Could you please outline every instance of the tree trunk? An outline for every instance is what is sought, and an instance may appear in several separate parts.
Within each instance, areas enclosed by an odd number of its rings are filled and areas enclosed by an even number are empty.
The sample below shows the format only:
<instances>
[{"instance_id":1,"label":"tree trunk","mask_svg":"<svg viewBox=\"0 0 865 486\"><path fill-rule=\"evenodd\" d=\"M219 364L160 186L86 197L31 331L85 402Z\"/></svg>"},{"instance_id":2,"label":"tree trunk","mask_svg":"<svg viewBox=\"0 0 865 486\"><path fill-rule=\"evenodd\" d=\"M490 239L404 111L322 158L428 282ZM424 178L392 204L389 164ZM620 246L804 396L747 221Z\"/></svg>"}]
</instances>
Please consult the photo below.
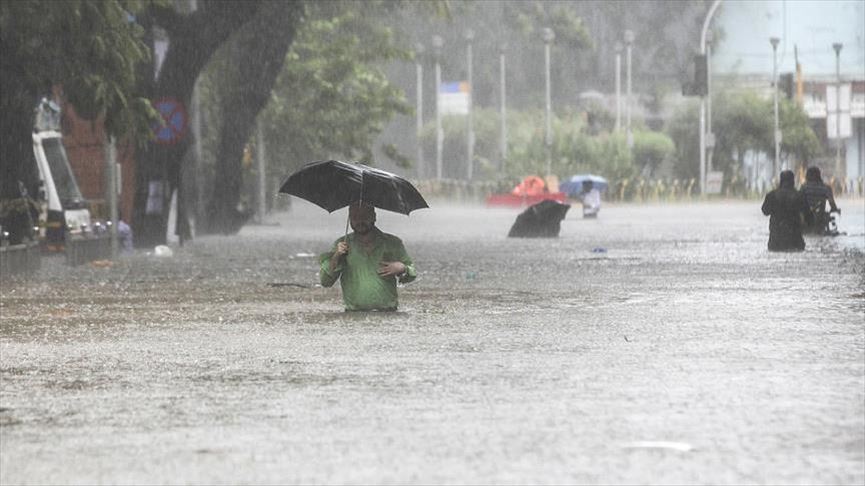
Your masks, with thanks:
<instances>
[{"instance_id":1,"label":"tree trunk","mask_svg":"<svg viewBox=\"0 0 865 486\"><path fill-rule=\"evenodd\" d=\"M256 16L239 32L230 55L230 64L236 68L229 85L222 95L222 120L219 131L217 157L215 164L215 179L206 212L207 221L201 226L204 231L226 234L236 233L252 214L252 208L241 208L242 158L244 147L256 127L256 118L267 103L277 77L282 69L287 52L294 39L302 14L303 5L293 2L266 3Z\"/></svg>"},{"instance_id":2,"label":"tree trunk","mask_svg":"<svg viewBox=\"0 0 865 486\"><path fill-rule=\"evenodd\" d=\"M200 9L188 15L180 15L171 8L152 7L143 18L143 22L165 29L170 43L157 78L150 83L149 96L155 101L161 98L172 98L185 107L190 107L195 83L200 73L218 47L234 32L238 30L258 12L264 2L247 0L199 1ZM166 238L169 206L172 193L182 188L181 179L181 163L190 145L189 131L177 143L164 145L152 143L137 155L136 174L136 187L133 210L133 226L136 245L144 247L165 243ZM180 239L190 238L187 215L183 205L179 203L177 216ZM150 79L152 70L143 75ZM183 201L182 194L178 194L177 201Z\"/></svg>"}]
</instances>

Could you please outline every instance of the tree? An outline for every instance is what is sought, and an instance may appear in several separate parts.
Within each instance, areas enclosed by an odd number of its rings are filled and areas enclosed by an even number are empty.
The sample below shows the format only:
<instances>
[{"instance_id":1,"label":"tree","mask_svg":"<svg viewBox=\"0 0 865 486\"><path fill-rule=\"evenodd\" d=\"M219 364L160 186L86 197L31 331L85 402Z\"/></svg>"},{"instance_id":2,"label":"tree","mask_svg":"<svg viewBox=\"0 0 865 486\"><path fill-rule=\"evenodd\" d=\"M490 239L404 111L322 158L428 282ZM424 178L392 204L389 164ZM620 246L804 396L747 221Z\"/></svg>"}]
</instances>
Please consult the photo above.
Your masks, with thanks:
<instances>
[{"instance_id":1,"label":"tree","mask_svg":"<svg viewBox=\"0 0 865 486\"><path fill-rule=\"evenodd\" d=\"M190 106L195 82L215 51L234 33L251 20L264 8L275 8L276 0L203 0L198 3L198 11L183 13L169 7L157 4L150 5L140 20L152 36L159 28L164 31L169 46L155 80L149 77L150 69L144 72L140 80L147 86L146 90L152 99L173 98L186 107ZM145 151L137 155L136 189L133 216L133 223L137 245L148 246L165 242L168 217L167 202L174 190L179 190L178 198L177 233L183 238L190 237L181 178L182 160L190 145L190 137L186 136L173 145L150 144ZM163 210L150 214L146 211L148 197L163 197ZM291 23L297 17L290 17L284 28L290 30L296 28ZM303 3L293 2L287 4L295 9L303 9ZM153 187L162 187L164 191L152 193Z\"/></svg>"},{"instance_id":2,"label":"tree","mask_svg":"<svg viewBox=\"0 0 865 486\"><path fill-rule=\"evenodd\" d=\"M0 120L0 198L19 198L18 181L23 182L34 195L37 178L31 140L34 108L41 97L51 97L53 87L59 87L80 116L90 119L101 118L109 135L118 137L127 134L143 139L150 135L149 123L154 114L149 102L136 92L136 66L149 58L150 53L143 41L143 30L129 19L139 8L138 2L110 0L70 0L62 2L44 1L0 2L0 109L2 113Z\"/></svg>"},{"instance_id":3,"label":"tree","mask_svg":"<svg viewBox=\"0 0 865 486\"><path fill-rule=\"evenodd\" d=\"M742 180L741 173L747 152L774 154L774 121L772 100L761 96L752 91L721 90L713 96L713 131L716 135L716 145L712 155L713 168L724 172L726 180ZM782 132L781 157L795 161L789 165L806 164L819 153L820 147L816 137L808 122L807 114L799 106L788 100L782 100L779 109L780 125ZM690 102L675 114L667 130L676 145L676 161L674 169L677 176L684 178L697 177L699 173L698 122L698 105Z\"/></svg>"},{"instance_id":4,"label":"tree","mask_svg":"<svg viewBox=\"0 0 865 486\"><path fill-rule=\"evenodd\" d=\"M217 101L221 119L216 131L215 173L220 175L213 179L212 190L204 217L199 223L199 227L203 232L234 233L239 230L250 213L238 210L242 178L241 161L244 147L255 127L256 118L269 100L277 77L283 68L287 52L294 39L303 12L295 2L269 2L264 4L256 16L238 31L226 47L226 54L211 72L221 80Z\"/></svg>"},{"instance_id":5,"label":"tree","mask_svg":"<svg viewBox=\"0 0 865 486\"><path fill-rule=\"evenodd\" d=\"M409 60L409 51L397 47L395 30L379 21L383 11L394 6L385 2L349 2L314 2L308 5L305 20L299 27L257 122L263 128L269 175L281 179L305 162L329 157L357 160L374 165L375 138L392 115L411 111L402 92L390 84L383 69L384 63L394 59ZM231 76L232 57L246 52L234 39L219 52L203 74L200 85L205 113L204 159L208 170L207 178L217 184L213 174L232 179L242 188L242 177L252 175L251 170L243 171L239 151L225 158L222 146L225 131L234 115L226 101L237 97L232 92L243 91ZM208 205L221 204L229 211L244 203L244 195L233 189L211 193ZM389 146L377 147L400 165L408 161ZM247 132L243 139L236 137L239 147L255 144ZM229 232L237 230L236 226L219 231Z\"/></svg>"},{"instance_id":6,"label":"tree","mask_svg":"<svg viewBox=\"0 0 865 486\"><path fill-rule=\"evenodd\" d=\"M660 165L666 160L673 155L675 148L674 143L670 137L663 133L650 131L636 131L634 135L633 155L636 168L641 171L643 175L650 177L654 176Z\"/></svg>"}]
</instances>

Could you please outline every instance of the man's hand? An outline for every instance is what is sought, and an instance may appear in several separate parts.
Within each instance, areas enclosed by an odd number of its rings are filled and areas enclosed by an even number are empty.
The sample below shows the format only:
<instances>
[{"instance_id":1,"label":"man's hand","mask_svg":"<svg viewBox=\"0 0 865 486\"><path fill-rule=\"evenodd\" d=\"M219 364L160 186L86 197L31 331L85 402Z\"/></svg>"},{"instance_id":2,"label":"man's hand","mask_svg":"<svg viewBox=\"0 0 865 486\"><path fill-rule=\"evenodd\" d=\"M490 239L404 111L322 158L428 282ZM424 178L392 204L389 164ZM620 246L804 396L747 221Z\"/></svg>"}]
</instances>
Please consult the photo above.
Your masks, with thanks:
<instances>
[{"instance_id":1,"label":"man's hand","mask_svg":"<svg viewBox=\"0 0 865 486\"><path fill-rule=\"evenodd\" d=\"M344 257L349 251L349 245L344 241L340 241L342 242L337 243L336 249L331 257L329 265L329 269L331 273L335 271L337 266Z\"/></svg>"},{"instance_id":2,"label":"man's hand","mask_svg":"<svg viewBox=\"0 0 865 486\"><path fill-rule=\"evenodd\" d=\"M344 241L342 241L337 244L334 256L338 259L340 259L349 252L349 245Z\"/></svg>"},{"instance_id":3,"label":"man's hand","mask_svg":"<svg viewBox=\"0 0 865 486\"><path fill-rule=\"evenodd\" d=\"M392 262L380 262L378 272L377 272L380 277L386 277L397 276L402 274L406 271L406 267L404 263L397 261Z\"/></svg>"}]
</instances>

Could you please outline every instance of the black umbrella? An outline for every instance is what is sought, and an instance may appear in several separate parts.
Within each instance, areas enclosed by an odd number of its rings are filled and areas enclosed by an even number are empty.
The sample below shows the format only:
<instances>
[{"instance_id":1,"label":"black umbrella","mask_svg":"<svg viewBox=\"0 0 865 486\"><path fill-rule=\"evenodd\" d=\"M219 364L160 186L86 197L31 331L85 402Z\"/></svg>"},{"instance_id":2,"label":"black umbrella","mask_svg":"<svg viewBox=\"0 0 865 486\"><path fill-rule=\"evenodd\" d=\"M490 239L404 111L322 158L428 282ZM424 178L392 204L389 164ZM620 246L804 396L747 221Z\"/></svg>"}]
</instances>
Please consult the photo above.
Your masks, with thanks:
<instances>
[{"instance_id":1,"label":"black umbrella","mask_svg":"<svg viewBox=\"0 0 865 486\"><path fill-rule=\"evenodd\" d=\"M411 182L395 174L361 164L348 163L334 160L310 162L291 175L282 185L279 192L296 196L311 202L331 212L356 202L363 202L378 208L408 215L412 210L430 207Z\"/></svg>"},{"instance_id":2,"label":"black umbrella","mask_svg":"<svg viewBox=\"0 0 865 486\"><path fill-rule=\"evenodd\" d=\"M568 204L562 204L552 200L544 200L526 209L523 213L519 214L516 220L510 230L508 237L558 237L560 230L561 222L565 217L571 206Z\"/></svg>"}]
</instances>

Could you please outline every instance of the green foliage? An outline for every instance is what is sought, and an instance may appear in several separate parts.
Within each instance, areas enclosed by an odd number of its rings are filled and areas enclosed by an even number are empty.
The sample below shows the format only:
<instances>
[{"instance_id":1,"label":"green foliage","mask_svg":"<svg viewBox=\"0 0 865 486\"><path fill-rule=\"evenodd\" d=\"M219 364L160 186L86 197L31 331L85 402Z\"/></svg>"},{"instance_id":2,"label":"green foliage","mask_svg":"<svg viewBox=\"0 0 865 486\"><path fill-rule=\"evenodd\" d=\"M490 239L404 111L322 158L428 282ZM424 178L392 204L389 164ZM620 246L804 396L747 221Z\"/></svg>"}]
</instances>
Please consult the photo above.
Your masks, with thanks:
<instances>
[{"instance_id":1,"label":"green foliage","mask_svg":"<svg viewBox=\"0 0 865 486\"><path fill-rule=\"evenodd\" d=\"M0 31L2 35L4 66L2 77L4 114L11 105L27 104L26 110L32 110L38 96L47 94L53 85L62 85L65 95L81 116L92 119L104 115L107 130L112 136L130 133L145 137L150 135L149 121L156 113L135 94L137 64L149 59L149 50L142 40L143 30L136 24L128 20L128 10L139 7L138 2L120 2L116 0L69 0L64 2L44 1L0 2ZM144 125L148 127L145 132L139 132Z\"/></svg>"},{"instance_id":2,"label":"green foliage","mask_svg":"<svg viewBox=\"0 0 865 486\"><path fill-rule=\"evenodd\" d=\"M664 133L648 131L637 131L633 133L634 139L633 151L634 163L641 171L644 175L653 176L661 164L675 153L675 145L672 139Z\"/></svg>"},{"instance_id":3,"label":"green foliage","mask_svg":"<svg viewBox=\"0 0 865 486\"><path fill-rule=\"evenodd\" d=\"M326 12L313 10L301 29L287 56L285 68L278 78L268 106L263 114L270 161L288 172L305 162L328 155L372 163L373 143L386 124L395 114L409 114L410 110L401 91L389 83L383 69L385 61L397 59L409 60L409 53L395 45L393 30L376 22L376 8L368 4L348 2L333 17ZM399 163L408 164L407 160L394 150L384 151Z\"/></svg>"},{"instance_id":4,"label":"green foliage","mask_svg":"<svg viewBox=\"0 0 865 486\"><path fill-rule=\"evenodd\" d=\"M553 143L551 150L551 172L563 179L578 173L588 172L615 179L632 177L637 171L629 153L624 135L604 133L596 136L588 133L581 113L569 113L552 119ZM476 155L477 179L519 180L528 175L542 175L546 173L545 118L542 110L526 111L511 111L507 112L508 138L508 158L502 165L500 161L492 162ZM443 119L444 142L443 151L444 170L442 175L446 178L465 178L466 141L466 118L461 116L448 116ZM480 109L474 111L475 143L476 154L499 154L499 114L493 109ZM421 133L426 154L435 154L435 125L427 124ZM426 172L431 176L436 173L433 169Z\"/></svg>"},{"instance_id":5,"label":"green foliage","mask_svg":"<svg viewBox=\"0 0 865 486\"><path fill-rule=\"evenodd\" d=\"M699 102L695 100L690 100L677 109L672 118L668 122L665 131L673 141L675 146L673 170L675 176L685 180L699 177Z\"/></svg>"},{"instance_id":6,"label":"green foliage","mask_svg":"<svg viewBox=\"0 0 865 486\"><path fill-rule=\"evenodd\" d=\"M757 93L750 91L721 91L713 97L713 129L716 139L713 157L714 169L723 171L727 180L737 178L746 153L750 151L766 153L771 157L774 153L774 108L772 99L760 97ZM779 105L779 122L782 133L781 156L789 161L790 166L805 165L822 151L819 142L810 125L806 113L792 101L781 99ZM695 102L685 106L675 114L666 129L676 145L674 171L679 178L697 177L699 173L699 105Z\"/></svg>"},{"instance_id":7,"label":"green foliage","mask_svg":"<svg viewBox=\"0 0 865 486\"><path fill-rule=\"evenodd\" d=\"M513 18L513 22L524 38L528 40L536 40L541 38L541 29L548 27L552 29L555 34L555 43L570 49L584 49L592 47L592 41L581 17L571 8L567 4L541 1L532 1L511 5L517 11Z\"/></svg>"}]
</instances>

